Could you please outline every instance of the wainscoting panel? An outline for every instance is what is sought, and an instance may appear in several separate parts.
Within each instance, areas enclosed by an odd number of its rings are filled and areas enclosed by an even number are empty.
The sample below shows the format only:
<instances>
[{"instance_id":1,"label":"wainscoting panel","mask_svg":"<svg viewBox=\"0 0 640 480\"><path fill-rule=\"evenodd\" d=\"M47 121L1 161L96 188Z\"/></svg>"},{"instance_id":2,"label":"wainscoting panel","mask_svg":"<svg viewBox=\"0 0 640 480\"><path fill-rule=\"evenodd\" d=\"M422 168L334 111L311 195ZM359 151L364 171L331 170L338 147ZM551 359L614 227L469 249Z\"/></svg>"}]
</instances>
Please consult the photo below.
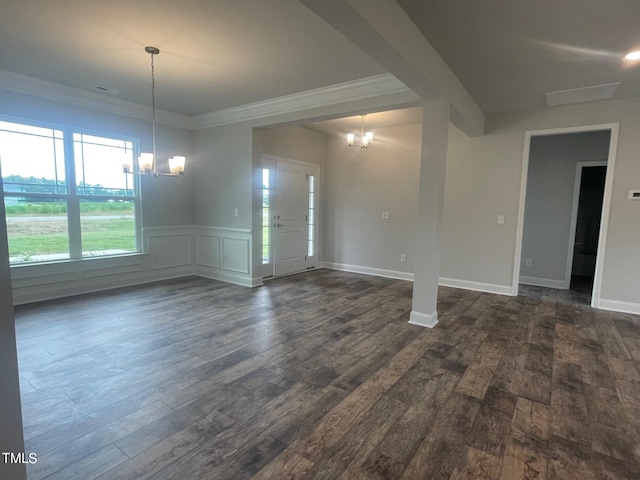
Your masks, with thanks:
<instances>
[{"instance_id":1,"label":"wainscoting panel","mask_svg":"<svg viewBox=\"0 0 640 480\"><path fill-rule=\"evenodd\" d=\"M220 268L220 236L214 234L196 233L196 265L215 268Z\"/></svg>"},{"instance_id":2,"label":"wainscoting panel","mask_svg":"<svg viewBox=\"0 0 640 480\"><path fill-rule=\"evenodd\" d=\"M227 238L223 238L222 246L223 256L223 270L249 274L249 260L250 244L249 239L235 238Z\"/></svg>"},{"instance_id":3,"label":"wainscoting panel","mask_svg":"<svg viewBox=\"0 0 640 480\"><path fill-rule=\"evenodd\" d=\"M174 267L187 266L192 264L192 235L190 231L189 233L166 235L149 236L149 254L151 259L149 269L151 270Z\"/></svg>"},{"instance_id":4,"label":"wainscoting panel","mask_svg":"<svg viewBox=\"0 0 640 480\"><path fill-rule=\"evenodd\" d=\"M262 285L262 278L253 279L251 273L251 232L247 229L229 229L188 225L167 227L148 227L143 229L143 244L145 253L105 257L97 257L41 264L15 266L11 268L14 305L22 304L115 288L192 275L196 275L250 287Z\"/></svg>"},{"instance_id":5,"label":"wainscoting panel","mask_svg":"<svg viewBox=\"0 0 640 480\"><path fill-rule=\"evenodd\" d=\"M250 230L240 229L229 229L214 227L204 227L196 226L195 231L195 255L194 274L231 283L252 287L261 285L261 278L259 284L251 278L251 246L252 236Z\"/></svg>"},{"instance_id":6,"label":"wainscoting panel","mask_svg":"<svg viewBox=\"0 0 640 480\"><path fill-rule=\"evenodd\" d=\"M150 276L146 270L148 255L142 254L133 254L120 256L71 260L47 264L22 265L11 268L14 304L21 304L86 293L117 287L138 284L158 279Z\"/></svg>"}]
</instances>

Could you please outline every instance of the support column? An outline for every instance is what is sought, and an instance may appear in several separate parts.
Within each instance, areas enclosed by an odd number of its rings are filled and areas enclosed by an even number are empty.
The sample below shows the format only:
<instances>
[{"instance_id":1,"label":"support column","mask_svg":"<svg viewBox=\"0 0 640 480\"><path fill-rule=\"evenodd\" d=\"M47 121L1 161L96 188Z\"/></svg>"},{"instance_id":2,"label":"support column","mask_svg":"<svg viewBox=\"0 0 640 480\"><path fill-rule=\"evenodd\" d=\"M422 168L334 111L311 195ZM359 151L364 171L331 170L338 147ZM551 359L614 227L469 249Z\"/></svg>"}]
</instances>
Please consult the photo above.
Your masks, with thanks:
<instances>
[{"instance_id":1,"label":"support column","mask_svg":"<svg viewBox=\"0 0 640 480\"><path fill-rule=\"evenodd\" d=\"M450 104L445 98L423 102L423 120L417 220L412 307L409 323L426 327L434 327L437 322L437 300L440 263L440 250L444 193L448 143L448 135L450 116Z\"/></svg>"}]
</instances>

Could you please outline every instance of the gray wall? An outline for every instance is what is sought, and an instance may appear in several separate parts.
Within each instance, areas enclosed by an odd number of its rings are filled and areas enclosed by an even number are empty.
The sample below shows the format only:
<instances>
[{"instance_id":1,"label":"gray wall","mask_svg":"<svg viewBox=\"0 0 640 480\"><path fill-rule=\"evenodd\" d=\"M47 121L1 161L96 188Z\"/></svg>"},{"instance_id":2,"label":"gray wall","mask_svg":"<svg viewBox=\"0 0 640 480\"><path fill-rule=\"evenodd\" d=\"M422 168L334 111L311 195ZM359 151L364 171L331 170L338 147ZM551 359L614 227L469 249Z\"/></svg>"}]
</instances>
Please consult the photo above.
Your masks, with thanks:
<instances>
[{"instance_id":1,"label":"gray wall","mask_svg":"<svg viewBox=\"0 0 640 480\"><path fill-rule=\"evenodd\" d=\"M194 177L194 221L196 225L218 227L252 229L252 180L253 146L252 125L245 123L239 123L215 128L197 130L192 133L193 142L194 160L189 166L194 168L188 173ZM238 217L233 216L238 207Z\"/></svg>"},{"instance_id":2,"label":"gray wall","mask_svg":"<svg viewBox=\"0 0 640 480\"><path fill-rule=\"evenodd\" d=\"M262 153L293 160L314 164L323 167L327 156L326 149L326 145L327 135L323 133L299 126L289 126L275 127L262 129Z\"/></svg>"},{"instance_id":3,"label":"gray wall","mask_svg":"<svg viewBox=\"0 0 640 480\"><path fill-rule=\"evenodd\" d=\"M375 129L374 146L367 149L347 146L345 135L330 135L327 148L327 163L325 171L322 208L323 228L322 235L324 246L323 261L341 264L413 273L413 257L416 242L415 233L421 138L421 124ZM390 212L389 220L382 220L382 211ZM407 262L400 262L401 253L407 254Z\"/></svg>"},{"instance_id":4,"label":"gray wall","mask_svg":"<svg viewBox=\"0 0 640 480\"><path fill-rule=\"evenodd\" d=\"M487 118L487 136L500 135L509 140L504 146L504 154L510 158L514 165L521 164L525 131L567 127L578 125L594 125L616 123L620 124L615 166L606 249L603 266L601 295L603 299L614 302L621 307L627 304L640 308L640 254L640 221L640 202L627 200L627 190L640 188L640 170L637 159L640 148L640 99L616 100L551 108L526 112L490 115Z\"/></svg>"},{"instance_id":5,"label":"gray wall","mask_svg":"<svg viewBox=\"0 0 640 480\"><path fill-rule=\"evenodd\" d=\"M606 161L608 156L610 131L601 131L536 137L531 138L523 235L521 266L521 276L560 281L568 281L565 277L573 202L576 168L577 162L594 161ZM527 258L533 259L531 267L524 264Z\"/></svg>"},{"instance_id":6,"label":"gray wall","mask_svg":"<svg viewBox=\"0 0 640 480\"><path fill-rule=\"evenodd\" d=\"M521 167L518 162L518 154L522 159L522 145L520 139L499 134L489 136L469 138L456 127L450 126L448 158L443 219L442 254L440 276L451 279L482 283L506 287L511 285L514 262L514 251L517 233L517 222ZM505 224L497 224L498 215L505 215Z\"/></svg>"},{"instance_id":7,"label":"gray wall","mask_svg":"<svg viewBox=\"0 0 640 480\"><path fill-rule=\"evenodd\" d=\"M0 89L0 114L22 119L35 120L91 130L106 134L110 133L139 139L141 151L151 151L151 123L146 121L126 116L109 113ZM142 206L144 226L166 226L189 225L193 223L192 213L193 209L193 177L188 171L185 176L180 178L142 178ZM187 157L187 171L191 166L191 133L187 130L165 125L157 124L157 153L160 160L182 153Z\"/></svg>"}]
</instances>

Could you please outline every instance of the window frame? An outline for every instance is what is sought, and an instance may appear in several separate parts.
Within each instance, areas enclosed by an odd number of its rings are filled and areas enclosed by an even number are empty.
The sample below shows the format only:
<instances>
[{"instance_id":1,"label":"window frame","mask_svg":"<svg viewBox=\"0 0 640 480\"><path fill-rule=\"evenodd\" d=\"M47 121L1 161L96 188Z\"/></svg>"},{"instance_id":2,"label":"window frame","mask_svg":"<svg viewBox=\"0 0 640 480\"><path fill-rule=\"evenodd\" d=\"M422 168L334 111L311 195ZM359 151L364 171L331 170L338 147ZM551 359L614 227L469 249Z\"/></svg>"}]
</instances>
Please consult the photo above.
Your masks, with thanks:
<instances>
[{"instance_id":1,"label":"window frame","mask_svg":"<svg viewBox=\"0 0 640 480\"><path fill-rule=\"evenodd\" d=\"M35 127L61 131L63 144L66 193L47 193L33 192L28 195L37 198L61 198L65 200L67 209L68 258L51 260L11 263L11 267L17 267L84 260L101 259L140 254L145 253L142 237L142 192L140 176L131 174L131 184L133 195L129 196L115 195L101 195L79 194L77 185L76 172L75 143L74 134L86 135L127 142L131 142L134 170L137 170L137 163L140 150L138 138L116 133L76 127L68 125L5 115L0 115L0 121ZM96 198L105 199L124 200L133 202L134 218L135 251L108 255L91 255L83 256L80 204L82 200L95 200ZM3 189L3 197L17 197L24 196L24 192L10 192Z\"/></svg>"}]
</instances>

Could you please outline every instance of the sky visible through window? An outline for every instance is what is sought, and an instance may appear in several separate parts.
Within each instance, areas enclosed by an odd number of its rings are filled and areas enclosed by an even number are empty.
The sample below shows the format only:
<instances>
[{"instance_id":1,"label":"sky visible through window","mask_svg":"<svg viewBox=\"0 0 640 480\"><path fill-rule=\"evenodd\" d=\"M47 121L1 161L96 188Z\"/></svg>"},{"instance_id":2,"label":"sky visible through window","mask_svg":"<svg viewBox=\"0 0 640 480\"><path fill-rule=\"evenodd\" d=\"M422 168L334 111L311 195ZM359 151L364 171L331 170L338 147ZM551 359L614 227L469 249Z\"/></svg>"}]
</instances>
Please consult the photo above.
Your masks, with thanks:
<instances>
[{"instance_id":1,"label":"sky visible through window","mask_svg":"<svg viewBox=\"0 0 640 480\"><path fill-rule=\"evenodd\" d=\"M66 183L63 131L0 121L0 162L3 179L13 176L41 178ZM132 142L74 133L73 135L77 185L99 185L108 189L126 190L133 188L130 176L122 174L122 165L125 159L132 157Z\"/></svg>"}]
</instances>

